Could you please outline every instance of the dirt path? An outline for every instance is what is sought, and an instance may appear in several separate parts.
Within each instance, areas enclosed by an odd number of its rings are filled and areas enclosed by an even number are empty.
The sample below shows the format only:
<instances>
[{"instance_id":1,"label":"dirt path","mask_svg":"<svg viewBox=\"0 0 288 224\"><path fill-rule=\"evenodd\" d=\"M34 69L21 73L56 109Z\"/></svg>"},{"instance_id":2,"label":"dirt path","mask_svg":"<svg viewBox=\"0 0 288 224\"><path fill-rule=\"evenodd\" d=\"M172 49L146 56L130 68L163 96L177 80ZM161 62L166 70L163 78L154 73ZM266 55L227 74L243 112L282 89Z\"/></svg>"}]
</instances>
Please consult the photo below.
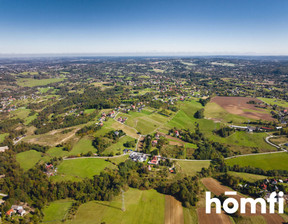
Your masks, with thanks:
<instances>
[{"instance_id":1,"label":"dirt path","mask_svg":"<svg viewBox=\"0 0 288 224\"><path fill-rule=\"evenodd\" d=\"M136 151L142 151L143 149L144 142L145 136L141 135L138 140L137 144Z\"/></svg>"},{"instance_id":2,"label":"dirt path","mask_svg":"<svg viewBox=\"0 0 288 224\"><path fill-rule=\"evenodd\" d=\"M66 141L67 140L73 137L78 130L80 130L80 128L76 129L71 133L71 134L60 141L56 144L56 145Z\"/></svg>"},{"instance_id":3,"label":"dirt path","mask_svg":"<svg viewBox=\"0 0 288 224\"><path fill-rule=\"evenodd\" d=\"M249 203L247 204L246 205L246 214L242 214L240 215L247 216L262 215L265 219L267 223L268 224L280 224L286 221L279 215L277 214L269 214L267 209L267 213L265 214L261 214L260 211L260 205L257 205L256 208L256 214L251 214L251 207ZM202 179L202 182L209 191L213 192L217 196L225 192L226 191L231 191L231 189L226 186L222 185L216 180L212 178L206 178ZM238 194L235 196L228 196L235 198L238 202L240 205L240 199L245 197L244 196Z\"/></svg>"},{"instance_id":4,"label":"dirt path","mask_svg":"<svg viewBox=\"0 0 288 224\"><path fill-rule=\"evenodd\" d=\"M184 224L183 208L182 207L181 203L173 197L168 195L166 195L165 198L165 224Z\"/></svg>"}]
</instances>

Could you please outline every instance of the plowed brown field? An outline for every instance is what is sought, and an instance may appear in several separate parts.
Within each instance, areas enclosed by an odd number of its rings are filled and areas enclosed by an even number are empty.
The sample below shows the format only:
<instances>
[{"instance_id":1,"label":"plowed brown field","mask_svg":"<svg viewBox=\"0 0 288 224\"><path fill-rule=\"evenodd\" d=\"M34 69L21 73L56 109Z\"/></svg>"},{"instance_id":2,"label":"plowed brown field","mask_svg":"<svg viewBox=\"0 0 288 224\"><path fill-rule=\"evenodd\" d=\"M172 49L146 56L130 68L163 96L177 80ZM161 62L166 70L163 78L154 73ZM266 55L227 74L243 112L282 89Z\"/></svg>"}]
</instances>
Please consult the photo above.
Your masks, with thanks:
<instances>
[{"instance_id":1,"label":"plowed brown field","mask_svg":"<svg viewBox=\"0 0 288 224\"><path fill-rule=\"evenodd\" d=\"M165 198L165 224L184 224L183 208L180 202L173 197L171 196L166 195Z\"/></svg>"},{"instance_id":2,"label":"plowed brown field","mask_svg":"<svg viewBox=\"0 0 288 224\"><path fill-rule=\"evenodd\" d=\"M225 97L217 96L213 98L210 100L223 108L228 112L232 114L243 116L249 118L258 120L259 119L271 121L274 120L269 113L266 113L265 109L258 108L253 104L248 104L246 103L252 100L256 102L263 103L260 100L252 97Z\"/></svg>"}]
</instances>

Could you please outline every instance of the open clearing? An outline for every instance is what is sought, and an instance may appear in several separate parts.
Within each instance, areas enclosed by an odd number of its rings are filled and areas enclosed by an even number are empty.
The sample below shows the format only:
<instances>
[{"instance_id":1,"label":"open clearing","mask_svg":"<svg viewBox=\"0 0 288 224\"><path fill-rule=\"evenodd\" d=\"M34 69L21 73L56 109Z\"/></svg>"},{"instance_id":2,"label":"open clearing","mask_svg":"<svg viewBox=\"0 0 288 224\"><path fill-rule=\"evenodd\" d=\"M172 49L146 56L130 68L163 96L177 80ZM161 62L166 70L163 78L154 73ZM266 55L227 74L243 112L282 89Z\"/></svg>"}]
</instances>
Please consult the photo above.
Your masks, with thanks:
<instances>
[{"instance_id":1,"label":"open clearing","mask_svg":"<svg viewBox=\"0 0 288 224\"><path fill-rule=\"evenodd\" d=\"M241 178L251 183L255 182L259 180L263 180L267 178L267 176L253 174L247 173L237 172L229 171L228 174L232 176Z\"/></svg>"},{"instance_id":2,"label":"open clearing","mask_svg":"<svg viewBox=\"0 0 288 224\"><path fill-rule=\"evenodd\" d=\"M247 104L248 101L252 100L256 102L261 102L259 99L250 97L223 97L217 96L211 99L211 103L215 103L222 107L223 108L228 112L232 114L258 120L260 119L265 120L272 121L274 120L268 112L264 109L258 108L253 104Z\"/></svg>"},{"instance_id":3,"label":"open clearing","mask_svg":"<svg viewBox=\"0 0 288 224\"><path fill-rule=\"evenodd\" d=\"M49 84L63 81L65 79L63 76L62 78L58 78L42 79L25 78L21 78L17 79L17 85L21 86L22 87L29 87L40 86L44 86Z\"/></svg>"},{"instance_id":4,"label":"open clearing","mask_svg":"<svg viewBox=\"0 0 288 224\"><path fill-rule=\"evenodd\" d=\"M165 204L165 195L159 193L154 190L148 190L142 191L135 189L130 188L127 192L124 193L125 197L125 206L126 212L121 211L122 205L121 195L117 196L114 200L109 202L105 201L92 201L84 204L79 207L78 211L74 220L67 222L72 223L98 224L102 223L111 224L154 224L164 224Z\"/></svg>"},{"instance_id":5,"label":"open clearing","mask_svg":"<svg viewBox=\"0 0 288 224\"><path fill-rule=\"evenodd\" d=\"M276 214L268 214L270 213L262 214L260 212L260 205L258 204L256 208L256 214L251 214L251 207L249 203L247 203L246 206L246 214L242 214L242 216L246 217L247 216L253 216L260 215L264 217L267 223L268 224L279 224L283 222L284 222L284 220L280 215ZM225 191L231 191L231 189L223 185L222 185L216 180L212 178L204 178L203 177L202 182L208 190L212 192L216 195L219 196L220 194L224 194ZM238 195L233 196L229 196L235 198L238 202L240 205L240 198L244 198L244 196L238 194Z\"/></svg>"},{"instance_id":6,"label":"open clearing","mask_svg":"<svg viewBox=\"0 0 288 224\"><path fill-rule=\"evenodd\" d=\"M25 171L29 170L30 169L35 166L35 165L42 157L42 153L38 152L34 150L29 150L29 151L18 153L16 156L16 161L20 163L20 167Z\"/></svg>"},{"instance_id":7,"label":"open clearing","mask_svg":"<svg viewBox=\"0 0 288 224\"><path fill-rule=\"evenodd\" d=\"M73 131L63 134L62 131L69 129L71 128L68 128L53 130L47 133L38 135L32 135L24 138L23 140L29 143L42 145L55 146L61 143L66 141L75 136L76 131L80 129L76 129L77 126L72 127L74 128Z\"/></svg>"},{"instance_id":8,"label":"open clearing","mask_svg":"<svg viewBox=\"0 0 288 224\"><path fill-rule=\"evenodd\" d=\"M73 200L69 199L62 199L64 200L59 200L52 202L46 207L44 208L43 213L44 214L43 223L49 223L47 222L54 224L62 223L61 221L64 219L70 207L72 206Z\"/></svg>"},{"instance_id":9,"label":"open clearing","mask_svg":"<svg viewBox=\"0 0 288 224\"><path fill-rule=\"evenodd\" d=\"M255 155L239 157L225 160L225 163L230 166L237 165L241 166L239 167L249 166L263 169L264 170L288 170L288 162L287 164L288 158L288 153L282 152L284 153L279 153L267 154L259 155L255 154Z\"/></svg>"},{"instance_id":10,"label":"open clearing","mask_svg":"<svg viewBox=\"0 0 288 224\"><path fill-rule=\"evenodd\" d=\"M210 161L177 161L177 163L180 167L179 173L180 172L189 175L193 176L194 175L198 172L201 171L202 168L208 168L210 164Z\"/></svg>"},{"instance_id":11,"label":"open clearing","mask_svg":"<svg viewBox=\"0 0 288 224\"><path fill-rule=\"evenodd\" d=\"M9 135L8 133L3 133L5 134L0 134L0 143L2 143L4 141L5 137Z\"/></svg>"},{"instance_id":12,"label":"open clearing","mask_svg":"<svg viewBox=\"0 0 288 224\"><path fill-rule=\"evenodd\" d=\"M74 159L64 160L58 167L58 172L56 176L52 177L52 179L56 181L73 180L73 179L77 180L86 178L91 178L95 175L99 175L101 171L102 171L106 168L117 168L113 164L108 162L103 159L97 158L78 158Z\"/></svg>"},{"instance_id":13,"label":"open clearing","mask_svg":"<svg viewBox=\"0 0 288 224\"><path fill-rule=\"evenodd\" d=\"M98 150L97 149L93 147L92 142L92 140L87 137L84 137L77 142L69 153L69 155L80 155L82 153L88 153L90 150L93 154L94 153Z\"/></svg>"}]
</instances>

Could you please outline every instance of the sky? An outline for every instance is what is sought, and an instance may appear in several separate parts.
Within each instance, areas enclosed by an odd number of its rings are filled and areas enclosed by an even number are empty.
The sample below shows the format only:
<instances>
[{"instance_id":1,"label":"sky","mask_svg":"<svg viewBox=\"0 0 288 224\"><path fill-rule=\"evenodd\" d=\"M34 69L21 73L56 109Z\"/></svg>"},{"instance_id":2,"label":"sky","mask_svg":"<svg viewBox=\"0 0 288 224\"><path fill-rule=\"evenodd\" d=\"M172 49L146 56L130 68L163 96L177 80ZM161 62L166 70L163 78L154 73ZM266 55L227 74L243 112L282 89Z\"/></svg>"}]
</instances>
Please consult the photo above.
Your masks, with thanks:
<instances>
[{"instance_id":1,"label":"sky","mask_svg":"<svg viewBox=\"0 0 288 224\"><path fill-rule=\"evenodd\" d=\"M247 55L288 55L288 0L142 0L12 0L0 0L0 54L112 54L161 54L222 55L242 54Z\"/></svg>"}]
</instances>

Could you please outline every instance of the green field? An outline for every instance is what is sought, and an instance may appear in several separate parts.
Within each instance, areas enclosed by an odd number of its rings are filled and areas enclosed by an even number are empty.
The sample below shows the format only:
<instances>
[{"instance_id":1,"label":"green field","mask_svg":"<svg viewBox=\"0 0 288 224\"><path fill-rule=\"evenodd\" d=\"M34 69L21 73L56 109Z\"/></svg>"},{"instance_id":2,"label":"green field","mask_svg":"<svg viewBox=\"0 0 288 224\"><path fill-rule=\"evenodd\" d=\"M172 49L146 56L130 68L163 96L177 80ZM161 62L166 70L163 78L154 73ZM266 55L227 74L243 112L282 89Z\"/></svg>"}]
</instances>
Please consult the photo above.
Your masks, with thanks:
<instances>
[{"instance_id":1,"label":"green field","mask_svg":"<svg viewBox=\"0 0 288 224\"><path fill-rule=\"evenodd\" d=\"M53 83L60 82L64 80L65 79L63 76L62 78L58 78L42 79L25 78L21 78L17 79L17 85L21 86L22 87L27 87L44 86Z\"/></svg>"},{"instance_id":2,"label":"green field","mask_svg":"<svg viewBox=\"0 0 288 224\"><path fill-rule=\"evenodd\" d=\"M115 168L115 167L112 163L108 162L103 159L95 158L75 158L77 159L64 160L58 167L58 174L55 176L50 178L55 181L74 180L80 180L87 177L87 178L91 178L95 175L99 175L101 171L103 171L106 167L111 168Z\"/></svg>"},{"instance_id":3,"label":"green field","mask_svg":"<svg viewBox=\"0 0 288 224\"><path fill-rule=\"evenodd\" d=\"M97 109L85 109L84 112L85 114L89 114L95 111Z\"/></svg>"},{"instance_id":4,"label":"green field","mask_svg":"<svg viewBox=\"0 0 288 224\"><path fill-rule=\"evenodd\" d=\"M61 221L64 219L70 207L72 206L73 200L69 199L62 199L64 200L59 200L51 202L48 206L43 209L44 218L43 219L43 223L50 222L48 223L55 224L62 223Z\"/></svg>"},{"instance_id":5,"label":"green field","mask_svg":"<svg viewBox=\"0 0 288 224\"><path fill-rule=\"evenodd\" d=\"M129 126L134 128L142 134L147 134L151 133L161 126L170 119L170 118L159 114L156 112L152 113L147 110L145 107L145 111L140 113L136 112L129 112L129 114L125 114L121 113L117 116L117 119L120 115L122 117L126 117L129 119L124 123Z\"/></svg>"},{"instance_id":6,"label":"green field","mask_svg":"<svg viewBox=\"0 0 288 224\"><path fill-rule=\"evenodd\" d=\"M158 193L154 190L150 190L142 191L135 189L130 189L124 193L125 197L125 207L126 211L124 213L121 209L122 205L121 196L116 197L113 201L109 202L99 201L92 201L87 203L80 206L74 220L67 222L70 223L75 223L96 224L100 223L113 224L137 224L164 224L165 204L165 195Z\"/></svg>"},{"instance_id":7,"label":"green field","mask_svg":"<svg viewBox=\"0 0 288 224\"><path fill-rule=\"evenodd\" d=\"M201 171L202 168L208 168L210 164L210 162L208 161L177 161L177 164L181 167L179 171L185 174L193 176L194 175L198 172Z\"/></svg>"},{"instance_id":8,"label":"green field","mask_svg":"<svg viewBox=\"0 0 288 224\"><path fill-rule=\"evenodd\" d=\"M88 153L90 151L94 153L96 153L97 149L96 148L92 146L92 140L87 137L84 137L77 142L69 153L71 155L80 155L82 153Z\"/></svg>"},{"instance_id":9,"label":"green field","mask_svg":"<svg viewBox=\"0 0 288 224\"><path fill-rule=\"evenodd\" d=\"M258 181L258 180L262 180L267 178L267 176L253 174L247 173L236 172L230 171L227 173L232 176L237 177L244 179L244 180L252 183Z\"/></svg>"},{"instance_id":10,"label":"green field","mask_svg":"<svg viewBox=\"0 0 288 224\"><path fill-rule=\"evenodd\" d=\"M34 150L29 150L29 151L18 153L16 156L16 161L20 163L20 167L25 171L29 170L30 169L35 166L38 161L42 158L42 153L38 152Z\"/></svg>"},{"instance_id":11,"label":"green field","mask_svg":"<svg viewBox=\"0 0 288 224\"><path fill-rule=\"evenodd\" d=\"M118 153L122 154L122 150L123 151L125 147L122 145L128 141L134 141L135 139L129 136L124 136L120 138L118 142L112 145L106 149L104 150L103 155L109 155L111 152L114 156L117 152ZM136 143L135 144L136 146Z\"/></svg>"},{"instance_id":12,"label":"green field","mask_svg":"<svg viewBox=\"0 0 288 224\"><path fill-rule=\"evenodd\" d=\"M69 152L67 151L63 151L62 149L64 148L60 147L53 147L49 149L46 153L47 154L52 158L55 157L60 158L58 157L63 157L68 156Z\"/></svg>"},{"instance_id":13,"label":"green field","mask_svg":"<svg viewBox=\"0 0 288 224\"><path fill-rule=\"evenodd\" d=\"M239 165L240 167L249 166L263 169L264 170L274 170L272 169L279 170L288 170L288 162L287 164L288 158L288 153L272 153L274 154L255 155L238 157L236 158L228 159L225 161L227 165L231 166L235 165Z\"/></svg>"},{"instance_id":14,"label":"green field","mask_svg":"<svg viewBox=\"0 0 288 224\"><path fill-rule=\"evenodd\" d=\"M231 135L225 138L220 137L219 135L213 134L212 135L212 131L210 132L204 132L206 136L210 138L211 140L222 143L232 146L239 146L254 148L258 148L261 152L276 151L276 148L266 143L264 139L268 136L267 135L266 133L251 133L253 134L243 131L237 131ZM250 152L244 152L247 153L252 153ZM233 151L233 147L232 148Z\"/></svg>"},{"instance_id":15,"label":"green field","mask_svg":"<svg viewBox=\"0 0 288 224\"><path fill-rule=\"evenodd\" d=\"M257 98L264 102L271 105L275 105L275 104L282 107L288 108L288 102L287 102L284 100L280 99L276 99L268 98L259 97Z\"/></svg>"},{"instance_id":16,"label":"green field","mask_svg":"<svg viewBox=\"0 0 288 224\"><path fill-rule=\"evenodd\" d=\"M4 141L5 137L9 135L8 133L2 133L4 134L0 134L0 143L2 143Z\"/></svg>"},{"instance_id":17,"label":"green field","mask_svg":"<svg viewBox=\"0 0 288 224\"><path fill-rule=\"evenodd\" d=\"M11 116L12 114L15 118L19 118L24 120L25 121L24 124L27 125L32 121L37 118L37 113L33 114L35 115L29 116L28 116L31 110L29 109L25 109L21 108L11 112Z\"/></svg>"}]
</instances>

